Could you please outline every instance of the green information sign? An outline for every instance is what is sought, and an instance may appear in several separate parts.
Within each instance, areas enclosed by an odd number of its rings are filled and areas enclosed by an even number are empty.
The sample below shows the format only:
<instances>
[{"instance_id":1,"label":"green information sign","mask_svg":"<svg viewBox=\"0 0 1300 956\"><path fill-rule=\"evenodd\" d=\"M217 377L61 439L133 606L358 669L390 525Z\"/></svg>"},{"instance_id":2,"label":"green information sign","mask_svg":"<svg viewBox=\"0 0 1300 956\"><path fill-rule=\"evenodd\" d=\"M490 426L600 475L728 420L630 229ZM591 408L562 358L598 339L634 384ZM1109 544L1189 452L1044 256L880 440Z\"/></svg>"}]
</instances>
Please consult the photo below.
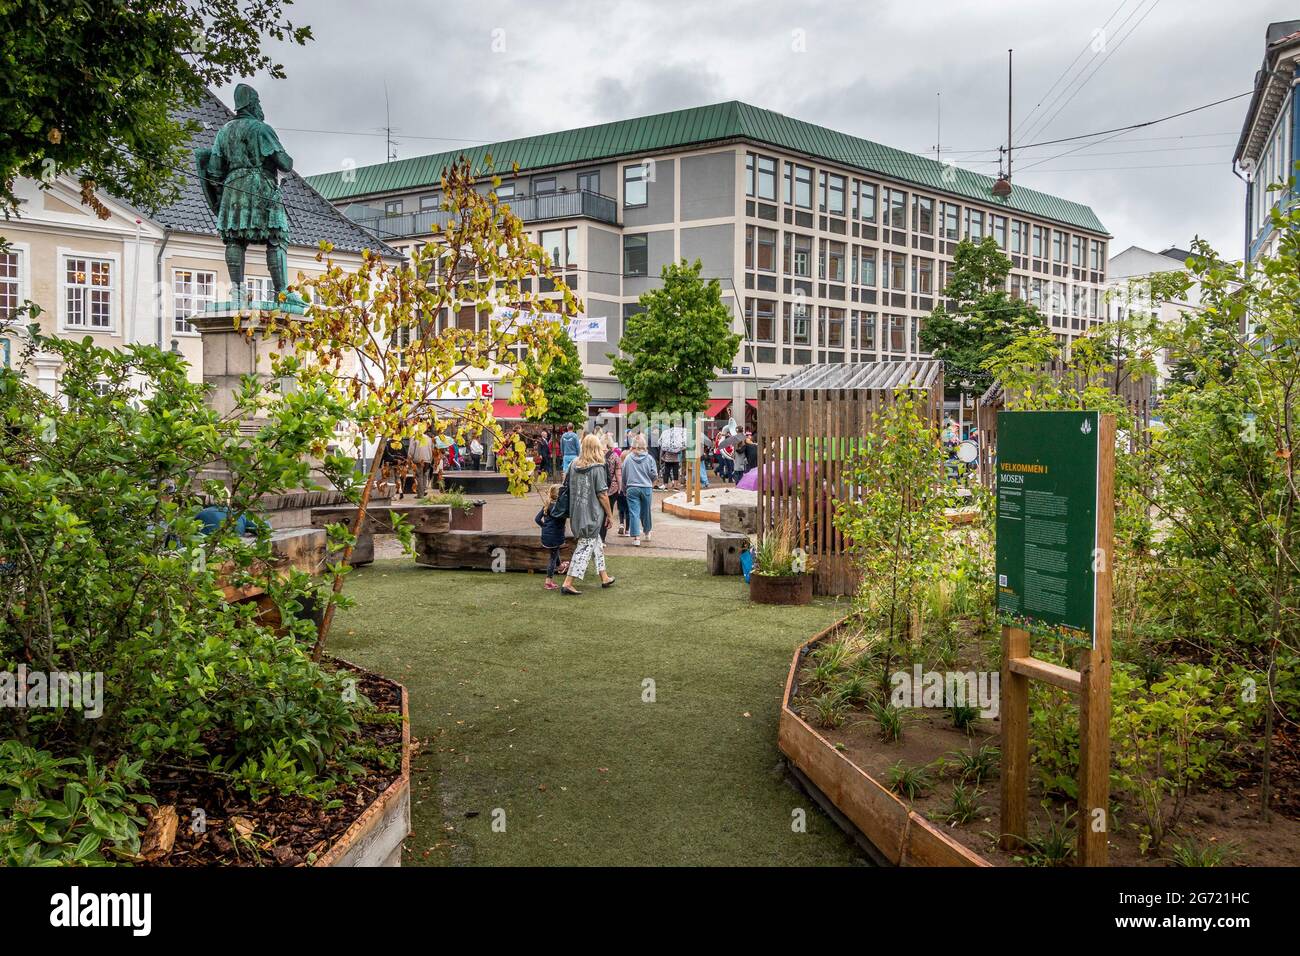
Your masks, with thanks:
<instances>
[{"instance_id":1,"label":"green information sign","mask_svg":"<svg viewBox=\"0 0 1300 956\"><path fill-rule=\"evenodd\" d=\"M1099 412L1054 412L1002 412L998 414L996 487L997 497L996 568L1000 617L1032 632L1045 628L1096 647L1096 599L1094 555L1097 548Z\"/></svg>"}]
</instances>

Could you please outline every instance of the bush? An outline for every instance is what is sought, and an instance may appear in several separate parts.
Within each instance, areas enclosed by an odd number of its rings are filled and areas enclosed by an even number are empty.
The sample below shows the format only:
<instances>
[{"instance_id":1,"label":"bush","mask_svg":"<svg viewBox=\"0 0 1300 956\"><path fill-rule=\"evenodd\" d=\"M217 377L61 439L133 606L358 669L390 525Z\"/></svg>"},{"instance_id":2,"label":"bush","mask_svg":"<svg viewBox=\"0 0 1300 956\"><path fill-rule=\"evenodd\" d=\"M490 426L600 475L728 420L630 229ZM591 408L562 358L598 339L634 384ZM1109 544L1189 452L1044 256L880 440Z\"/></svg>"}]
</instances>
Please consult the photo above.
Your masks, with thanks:
<instances>
[{"instance_id":1,"label":"bush","mask_svg":"<svg viewBox=\"0 0 1300 956\"><path fill-rule=\"evenodd\" d=\"M1242 729L1234 707L1224 702L1224 689L1213 685L1210 669L1183 663L1170 669L1164 678L1146 687L1128 666L1116 665L1112 685L1113 784L1118 795L1131 799L1141 819L1141 850L1156 849L1180 818L1193 786L1211 777L1227 778L1220 757L1226 745L1240 734Z\"/></svg>"},{"instance_id":2,"label":"bush","mask_svg":"<svg viewBox=\"0 0 1300 956\"><path fill-rule=\"evenodd\" d=\"M268 395L251 379L244 384L236 414L223 418L205 404L205 388L190 382L181 357L138 346L112 351L62 340L38 339L39 348L62 359L59 401L28 384L17 369L0 371L0 550L7 573L0 595L0 670L28 669L103 675L103 715L91 720L65 707L0 709L0 732L59 761L73 757L111 768L117 786L140 785L159 762L225 777L237 788L266 792L320 793L306 778L329 782L348 769L346 750L357 728L350 682L312 663L307 652L316 631L305 610L319 599L313 582L301 572L283 578L274 571L269 529L255 522L252 536L239 535L234 517L255 514L259 496L314 486L313 471L324 471L346 492L351 464L326 452L340 410L318 389ZM259 622L255 606L226 603L222 585L260 585L280 612L281 632ZM210 501L227 505L231 517L207 536L195 514ZM256 409L264 425L252 435L241 434L238 419ZM226 483L197 477L219 467L230 475ZM126 828L118 827L111 838L131 842Z\"/></svg>"}]
</instances>

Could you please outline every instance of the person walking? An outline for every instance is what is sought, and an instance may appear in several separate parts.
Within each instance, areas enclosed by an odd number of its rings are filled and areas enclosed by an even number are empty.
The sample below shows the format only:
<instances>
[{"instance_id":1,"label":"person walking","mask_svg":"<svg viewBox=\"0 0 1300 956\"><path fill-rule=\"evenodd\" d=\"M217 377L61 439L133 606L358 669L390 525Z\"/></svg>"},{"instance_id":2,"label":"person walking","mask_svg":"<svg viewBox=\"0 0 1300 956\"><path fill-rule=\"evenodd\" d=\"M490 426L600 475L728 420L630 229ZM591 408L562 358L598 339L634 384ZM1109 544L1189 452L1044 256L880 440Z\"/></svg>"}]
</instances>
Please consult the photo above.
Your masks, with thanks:
<instances>
[{"instance_id":1,"label":"person walking","mask_svg":"<svg viewBox=\"0 0 1300 956\"><path fill-rule=\"evenodd\" d=\"M562 471L567 474L570 467L580 454L581 441L572 425L566 425L560 439L560 448L562 460Z\"/></svg>"},{"instance_id":2,"label":"person walking","mask_svg":"<svg viewBox=\"0 0 1300 956\"><path fill-rule=\"evenodd\" d=\"M481 470L484 448L477 435L471 439L469 446L469 455L472 470L477 471Z\"/></svg>"},{"instance_id":3,"label":"person walking","mask_svg":"<svg viewBox=\"0 0 1300 956\"><path fill-rule=\"evenodd\" d=\"M555 580L555 573L567 571L567 562L561 561L561 550L565 542L565 516L552 514L562 486L558 484L552 484L547 490L545 500L542 508L535 517L535 523L541 528L541 543L549 552L547 575L543 587L548 590L556 590L560 587Z\"/></svg>"},{"instance_id":4,"label":"person walking","mask_svg":"<svg viewBox=\"0 0 1300 956\"><path fill-rule=\"evenodd\" d=\"M543 430L535 444L535 458L541 474L549 478L552 472L552 458L549 431Z\"/></svg>"},{"instance_id":5,"label":"person walking","mask_svg":"<svg viewBox=\"0 0 1300 956\"><path fill-rule=\"evenodd\" d=\"M409 458L411 466L414 471L416 496L422 498L427 492L430 480L434 472L433 464L434 460L434 440L427 434L412 437L409 446Z\"/></svg>"},{"instance_id":6,"label":"person walking","mask_svg":"<svg viewBox=\"0 0 1300 956\"><path fill-rule=\"evenodd\" d=\"M633 440L632 450L622 462L621 475L621 486L626 499L629 529L633 545L640 546L643 534L646 542L650 542L653 502L653 491L657 477L657 469L654 459L647 451L647 443L644 435L637 435Z\"/></svg>"},{"instance_id":7,"label":"person walking","mask_svg":"<svg viewBox=\"0 0 1300 956\"><path fill-rule=\"evenodd\" d=\"M582 593L574 587L574 579L583 580L593 560L603 588L613 587L616 579L607 574L601 531L613 522L608 490L608 478L604 461L604 445L596 435L587 435L581 440L580 453L565 476L569 487L569 520L577 541L561 591L565 595L576 595Z\"/></svg>"},{"instance_id":8,"label":"person walking","mask_svg":"<svg viewBox=\"0 0 1300 956\"><path fill-rule=\"evenodd\" d=\"M618 536L626 536L627 511L626 500L621 488L622 452L607 433L604 437L606 470L609 482L611 504L618 512ZM606 536L602 532L602 540Z\"/></svg>"}]
</instances>

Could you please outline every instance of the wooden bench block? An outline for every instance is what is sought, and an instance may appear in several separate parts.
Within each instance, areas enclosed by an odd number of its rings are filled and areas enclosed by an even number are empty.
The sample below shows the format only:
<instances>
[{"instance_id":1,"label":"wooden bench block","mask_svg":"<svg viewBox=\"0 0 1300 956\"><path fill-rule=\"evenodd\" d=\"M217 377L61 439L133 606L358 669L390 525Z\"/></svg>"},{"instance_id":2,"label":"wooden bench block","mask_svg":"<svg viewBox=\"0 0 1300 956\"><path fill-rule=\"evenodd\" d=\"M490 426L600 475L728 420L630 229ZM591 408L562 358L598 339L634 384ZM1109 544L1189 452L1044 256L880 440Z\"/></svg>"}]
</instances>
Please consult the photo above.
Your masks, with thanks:
<instances>
[{"instance_id":1,"label":"wooden bench block","mask_svg":"<svg viewBox=\"0 0 1300 956\"><path fill-rule=\"evenodd\" d=\"M379 534L393 534L392 514L401 514L417 533L433 534L448 531L451 525L451 508L447 505L424 504L383 503L372 504L367 508L365 526L361 529L362 533ZM357 508L351 504L315 508L311 509L311 523L313 527L322 528L328 525L342 523L350 527L356 518Z\"/></svg>"},{"instance_id":2,"label":"wooden bench block","mask_svg":"<svg viewBox=\"0 0 1300 956\"><path fill-rule=\"evenodd\" d=\"M546 572L550 553L541 544L538 534L467 531L449 531L437 534L416 533L416 563L424 566L445 569L475 569L499 571L525 571ZM568 560L576 544L575 539L569 536L561 550L562 558Z\"/></svg>"},{"instance_id":3,"label":"wooden bench block","mask_svg":"<svg viewBox=\"0 0 1300 956\"><path fill-rule=\"evenodd\" d=\"M706 561L710 575L741 575L740 555L747 545L748 535L730 532L711 533L707 536L706 553Z\"/></svg>"},{"instance_id":4,"label":"wooden bench block","mask_svg":"<svg viewBox=\"0 0 1300 956\"><path fill-rule=\"evenodd\" d=\"M270 542L271 548L278 560L277 565L286 570L290 567L313 575L319 573L324 560L326 548L326 534L324 530L316 528L292 528L272 531Z\"/></svg>"},{"instance_id":5,"label":"wooden bench block","mask_svg":"<svg viewBox=\"0 0 1300 956\"><path fill-rule=\"evenodd\" d=\"M721 504L720 509L720 531L750 535L757 533L757 505L729 504Z\"/></svg>"}]
</instances>

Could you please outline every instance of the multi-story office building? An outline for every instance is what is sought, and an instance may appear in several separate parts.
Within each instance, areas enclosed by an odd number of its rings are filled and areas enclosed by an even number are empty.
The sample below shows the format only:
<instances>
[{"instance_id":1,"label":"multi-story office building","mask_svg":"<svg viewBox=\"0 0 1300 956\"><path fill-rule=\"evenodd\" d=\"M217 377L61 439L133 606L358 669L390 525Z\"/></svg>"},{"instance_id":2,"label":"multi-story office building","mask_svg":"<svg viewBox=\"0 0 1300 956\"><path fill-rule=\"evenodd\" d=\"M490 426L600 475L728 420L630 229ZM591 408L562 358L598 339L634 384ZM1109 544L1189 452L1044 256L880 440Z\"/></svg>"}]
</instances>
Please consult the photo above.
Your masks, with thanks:
<instances>
[{"instance_id":1,"label":"multi-story office building","mask_svg":"<svg viewBox=\"0 0 1300 956\"><path fill-rule=\"evenodd\" d=\"M607 317L607 342L580 345L595 404L608 407L624 397L608 359L641 294L656 286L661 267L677 259L702 260L704 276L718 279L745 341L732 369L722 369L712 394L734 401L753 396L758 386L809 363L846 361L900 361L924 356L918 341L924 319L939 301L958 240L992 235L1012 260L1011 292L1039 303L1057 336L1066 341L1101 320L1108 233L1089 207L1018 186L1005 198L994 196L989 177L735 101L308 177L312 186L398 249L427 241L444 219L439 188L442 171L463 154L479 168L489 154L503 181L498 190L551 256L592 316Z\"/></svg>"},{"instance_id":2,"label":"multi-story office building","mask_svg":"<svg viewBox=\"0 0 1300 956\"><path fill-rule=\"evenodd\" d=\"M1290 193L1269 188L1294 176L1294 164L1300 157L1300 101L1294 93L1300 78L1300 19L1270 23L1267 28L1264 61L1255 78L1254 90L1234 156L1234 165L1247 183L1245 218L1245 257L1249 262L1262 255L1270 255L1276 249L1277 235L1271 224L1271 211Z\"/></svg>"}]
</instances>

